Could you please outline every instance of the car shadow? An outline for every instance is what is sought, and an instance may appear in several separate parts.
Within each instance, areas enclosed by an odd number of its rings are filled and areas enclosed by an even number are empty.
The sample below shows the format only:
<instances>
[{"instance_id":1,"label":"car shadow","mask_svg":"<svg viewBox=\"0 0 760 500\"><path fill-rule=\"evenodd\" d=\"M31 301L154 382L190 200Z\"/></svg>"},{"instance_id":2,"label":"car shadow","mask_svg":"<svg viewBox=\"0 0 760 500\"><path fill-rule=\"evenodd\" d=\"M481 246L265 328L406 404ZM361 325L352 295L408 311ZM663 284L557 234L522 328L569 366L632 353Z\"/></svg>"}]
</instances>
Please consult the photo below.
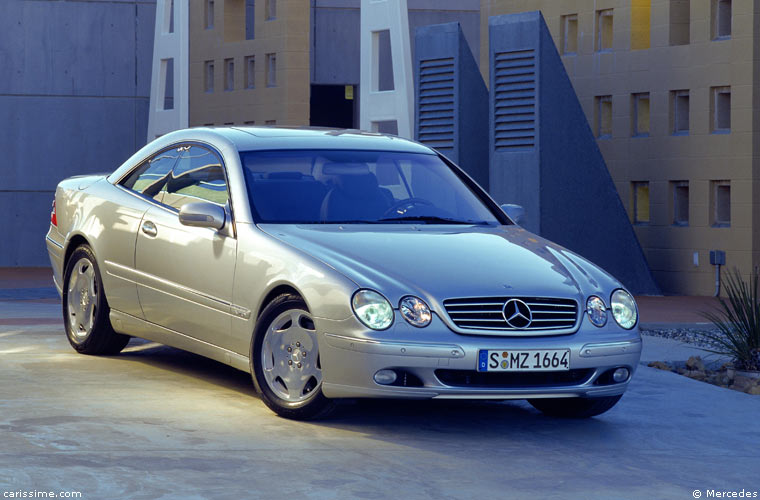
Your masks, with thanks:
<instances>
[{"instance_id":1,"label":"car shadow","mask_svg":"<svg viewBox=\"0 0 760 500\"><path fill-rule=\"evenodd\" d=\"M498 437L518 437L523 432L534 436L546 436L547 441L555 440L558 432L564 435L563 441L571 440L581 446L589 439L608 439L615 443L620 431L615 424L607 421L613 412L592 419L564 419L545 416L523 401L364 399L340 401L336 410L327 418L308 422L308 425L362 433L376 439L392 441L403 439L414 441L430 438L438 441L440 437L449 434L475 442L485 443ZM140 339L133 339L117 358L123 361L141 363L177 374L192 377L247 396L259 398L248 374L224 364L189 352Z\"/></svg>"},{"instance_id":2,"label":"car shadow","mask_svg":"<svg viewBox=\"0 0 760 500\"><path fill-rule=\"evenodd\" d=\"M222 363L190 352L138 338L133 338L125 349L118 355L112 358L123 361L144 364L156 368L174 373L192 377L248 396L258 397L253 385L249 374Z\"/></svg>"},{"instance_id":3,"label":"car shadow","mask_svg":"<svg viewBox=\"0 0 760 500\"><path fill-rule=\"evenodd\" d=\"M591 437L615 440L620 430L604 416L587 419L566 419L545 416L526 402L521 400L496 401L468 400L400 400L366 399L343 403L327 420L315 421L315 425L371 434L378 439L394 441L398 439L419 440L421 436L455 435L458 441L462 439L482 443L502 437L519 437L523 432L533 436L546 436L546 440L555 440L558 432L581 445Z\"/></svg>"}]
</instances>

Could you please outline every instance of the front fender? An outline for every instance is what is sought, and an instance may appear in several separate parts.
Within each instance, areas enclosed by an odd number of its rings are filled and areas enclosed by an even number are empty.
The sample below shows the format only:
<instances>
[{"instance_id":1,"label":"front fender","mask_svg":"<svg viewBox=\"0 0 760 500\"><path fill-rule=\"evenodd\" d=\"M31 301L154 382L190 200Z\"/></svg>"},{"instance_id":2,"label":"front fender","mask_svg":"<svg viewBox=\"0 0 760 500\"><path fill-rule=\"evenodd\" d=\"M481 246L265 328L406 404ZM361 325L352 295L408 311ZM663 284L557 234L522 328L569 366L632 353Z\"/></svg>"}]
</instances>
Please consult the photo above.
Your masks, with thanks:
<instances>
[{"instance_id":1,"label":"front fender","mask_svg":"<svg viewBox=\"0 0 760 500\"><path fill-rule=\"evenodd\" d=\"M247 355L250 345L250 339L260 312L277 289L291 288L303 297L318 326L321 319L344 320L354 315L350 303L352 294L358 288L357 284L326 264L260 231L254 224L237 224L238 234L238 254L233 289L233 310L237 311L232 325L234 344L230 350Z\"/></svg>"}]
</instances>

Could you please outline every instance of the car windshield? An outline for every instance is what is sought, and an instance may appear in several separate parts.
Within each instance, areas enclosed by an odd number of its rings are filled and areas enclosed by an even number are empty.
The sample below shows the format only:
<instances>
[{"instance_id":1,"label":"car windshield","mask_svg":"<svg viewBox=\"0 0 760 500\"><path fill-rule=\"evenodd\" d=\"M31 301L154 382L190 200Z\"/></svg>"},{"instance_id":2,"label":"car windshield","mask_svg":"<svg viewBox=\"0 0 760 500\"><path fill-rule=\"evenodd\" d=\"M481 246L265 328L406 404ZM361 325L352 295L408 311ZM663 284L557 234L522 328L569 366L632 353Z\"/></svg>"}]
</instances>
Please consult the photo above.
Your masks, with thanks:
<instances>
[{"instance_id":1,"label":"car windshield","mask_svg":"<svg viewBox=\"0 0 760 500\"><path fill-rule=\"evenodd\" d=\"M359 224L371 223L480 224L499 224L498 220L491 211L440 157L428 154L376 151L288 150L241 152L241 158L253 211L259 222L309 224L328 223Z\"/></svg>"}]
</instances>

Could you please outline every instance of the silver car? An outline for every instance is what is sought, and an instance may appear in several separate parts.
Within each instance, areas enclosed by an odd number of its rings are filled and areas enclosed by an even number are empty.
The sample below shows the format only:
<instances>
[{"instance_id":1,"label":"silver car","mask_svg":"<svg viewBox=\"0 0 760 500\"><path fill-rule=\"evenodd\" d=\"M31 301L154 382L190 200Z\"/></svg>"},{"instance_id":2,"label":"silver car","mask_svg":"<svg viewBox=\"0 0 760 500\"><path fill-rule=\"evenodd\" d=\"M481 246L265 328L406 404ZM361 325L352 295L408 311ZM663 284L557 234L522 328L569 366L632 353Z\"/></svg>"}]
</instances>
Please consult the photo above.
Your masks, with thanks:
<instances>
[{"instance_id":1,"label":"silver car","mask_svg":"<svg viewBox=\"0 0 760 500\"><path fill-rule=\"evenodd\" d=\"M135 336L191 351L250 373L263 402L282 417L305 419L325 416L340 398L526 399L541 412L557 416L590 417L611 409L624 393L639 361L641 347L636 302L618 281L590 262L521 228L463 171L435 151L414 142L380 134L310 129L231 127L182 130L165 135L144 147L112 174L68 178L58 185L46 241L62 303L66 334L76 352L115 355Z\"/></svg>"}]
</instances>

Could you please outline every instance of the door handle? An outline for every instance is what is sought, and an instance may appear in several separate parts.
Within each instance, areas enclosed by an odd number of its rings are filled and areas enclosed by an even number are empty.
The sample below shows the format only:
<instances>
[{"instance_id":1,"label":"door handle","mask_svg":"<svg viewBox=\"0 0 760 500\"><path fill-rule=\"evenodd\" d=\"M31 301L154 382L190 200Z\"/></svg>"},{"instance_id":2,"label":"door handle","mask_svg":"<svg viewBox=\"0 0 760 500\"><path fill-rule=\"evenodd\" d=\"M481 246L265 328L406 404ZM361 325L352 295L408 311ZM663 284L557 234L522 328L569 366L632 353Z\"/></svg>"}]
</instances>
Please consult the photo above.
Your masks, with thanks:
<instances>
[{"instance_id":1,"label":"door handle","mask_svg":"<svg viewBox=\"0 0 760 500\"><path fill-rule=\"evenodd\" d=\"M144 221L142 224L141 228L144 233L149 236L153 237L157 236L157 229L154 223L150 221Z\"/></svg>"}]
</instances>

